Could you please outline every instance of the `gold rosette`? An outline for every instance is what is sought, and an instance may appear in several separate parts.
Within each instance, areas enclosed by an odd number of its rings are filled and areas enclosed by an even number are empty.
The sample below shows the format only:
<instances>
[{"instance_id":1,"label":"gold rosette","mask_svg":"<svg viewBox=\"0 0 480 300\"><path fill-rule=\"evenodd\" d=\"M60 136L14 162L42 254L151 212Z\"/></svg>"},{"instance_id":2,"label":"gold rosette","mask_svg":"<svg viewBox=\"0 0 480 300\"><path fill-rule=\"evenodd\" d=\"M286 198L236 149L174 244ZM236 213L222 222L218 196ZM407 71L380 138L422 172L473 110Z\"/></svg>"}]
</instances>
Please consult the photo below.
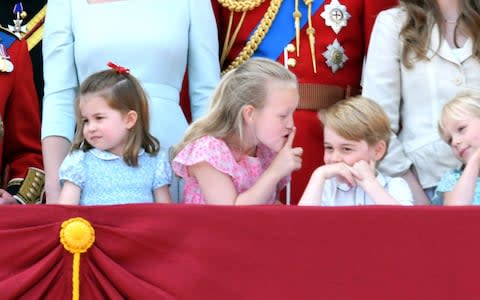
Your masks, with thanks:
<instances>
[{"instance_id":1,"label":"gold rosette","mask_svg":"<svg viewBox=\"0 0 480 300\"><path fill-rule=\"evenodd\" d=\"M60 235L60 241L66 250L74 255L73 260L73 266L72 283L73 281L72 299L77 300L79 299L79 286L80 258L80 254L86 252L93 244L95 240L95 231L92 225L86 220L80 217L76 217L63 222L61 226Z\"/></svg>"}]
</instances>

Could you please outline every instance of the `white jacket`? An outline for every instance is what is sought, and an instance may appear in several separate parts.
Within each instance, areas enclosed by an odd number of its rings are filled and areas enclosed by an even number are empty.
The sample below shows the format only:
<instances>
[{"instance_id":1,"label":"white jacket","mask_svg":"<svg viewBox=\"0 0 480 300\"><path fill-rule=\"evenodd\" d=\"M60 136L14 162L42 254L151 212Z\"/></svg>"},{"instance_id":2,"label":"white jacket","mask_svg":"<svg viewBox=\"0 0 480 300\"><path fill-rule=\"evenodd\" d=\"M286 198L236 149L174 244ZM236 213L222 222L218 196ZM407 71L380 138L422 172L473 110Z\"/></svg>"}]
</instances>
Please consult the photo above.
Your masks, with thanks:
<instances>
[{"instance_id":1,"label":"white jacket","mask_svg":"<svg viewBox=\"0 0 480 300\"><path fill-rule=\"evenodd\" d=\"M388 154L380 165L380 170L391 177L404 173L413 163L423 189L437 185L442 175L448 170L459 166L459 162L454 158L450 148L439 136L437 124L442 106L460 92L469 88L475 88L480 89L480 61L473 56L471 38L466 42L465 46L454 55L453 51L445 40L440 38L438 25L433 28L427 54L429 60L423 60L415 62L413 68L408 69L403 65L401 56L402 44L399 34L406 18L406 11L400 8L392 8L379 14L374 25L364 72L363 95L380 103L390 118L392 129L395 134L390 144Z\"/></svg>"}]
</instances>

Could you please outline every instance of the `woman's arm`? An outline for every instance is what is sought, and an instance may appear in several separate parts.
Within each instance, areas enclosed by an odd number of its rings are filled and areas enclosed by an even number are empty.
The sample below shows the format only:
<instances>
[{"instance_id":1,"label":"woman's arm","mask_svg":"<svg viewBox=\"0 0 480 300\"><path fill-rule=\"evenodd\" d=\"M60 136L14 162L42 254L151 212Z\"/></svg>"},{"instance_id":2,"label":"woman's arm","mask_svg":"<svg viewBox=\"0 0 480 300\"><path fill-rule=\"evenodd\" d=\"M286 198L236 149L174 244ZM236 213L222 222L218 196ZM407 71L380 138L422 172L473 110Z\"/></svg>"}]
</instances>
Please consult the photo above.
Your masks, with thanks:
<instances>
[{"instance_id":1,"label":"woman's arm","mask_svg":"<svg viewBox=\"0 0 480 300\"><path fill-rule=\"evenodd\" d=\"M195 120L202 116L207 110L210 97L220 78L220 67L219 62L217 30L216 23L212 9L211 4L209 0L190 0L190 26L189 39L188 62L189 90L192 119Z\"/></svg>"},{"instance_id":2,"label":"woman's arm","mask_svg":"<svg viewBox=\"0 0 480 300\"><path fill-rule=\"evenodd\" d=\"M51 136L46 138L42 141L42 146L44 167L45 173L45 190L48 204L54 204L58 203L60 194L60 190L59 171L60 166L67 154L70 148L70 142L63 137L55 136Z\"/></svg>"},{"instance_id":3,"label":"woman's arm","mask_svg":"<svg viewBox=\"0 0 480 300\"><path fill-rule=\"evenodd\" d=\"M397 138L402 126L401 122L400 107L402 103L401 70L401 44L399 35L404 17L398 9L384 11L380 13L377 18L371 36L365 67L363 73L363 82L362 95L379 103L388 115L393 133L388 149L388 153L380 163L379 168L381 172L390 176L399 176L407 171L413 162L406 156L402 143Z\"/></svg>"},{"instance_id":4,"label":"woman's arm","mask_svg":"<svg viewBox=\"0 0 480 300\"><path fill-rule=\"evenodd\" d=\"M49 0L46 16L42 47L43 57L45 88L45 95L43 101L42 140L43 159L46 178L45 189L47 197L47 203L57 203L60 192L60 184L58 180L59 167L68 152L75 128L75 119L74 106L75 90L78 85L74 55L74 37L72 29L71 1L59 0Z\"/></svg>"},{"instance_id":5,"label":"woman's arm","mask_svg":"<svg viewBox=\"0 0 480 300\"><path fill-rule=\"evenodd\" d=\"M408 184L413 195L414 203L416 205L431 205L430 200L424 191L416 175L409 169L406 173L401 176Z\"/></svg>"}]
</instances>

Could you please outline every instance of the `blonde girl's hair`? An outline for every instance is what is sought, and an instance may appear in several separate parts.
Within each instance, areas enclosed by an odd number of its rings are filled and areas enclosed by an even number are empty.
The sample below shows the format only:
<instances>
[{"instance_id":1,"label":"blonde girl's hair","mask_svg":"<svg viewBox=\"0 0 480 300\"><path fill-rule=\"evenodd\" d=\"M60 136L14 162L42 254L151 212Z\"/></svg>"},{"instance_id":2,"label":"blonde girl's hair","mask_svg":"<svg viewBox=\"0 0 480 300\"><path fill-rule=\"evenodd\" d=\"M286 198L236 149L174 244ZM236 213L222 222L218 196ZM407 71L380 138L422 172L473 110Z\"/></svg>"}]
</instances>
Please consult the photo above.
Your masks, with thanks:
<instances>
[{"instance_id":1,"label":"blonde girl's hair","mask_svg":"<svg viewBox=\"0 0 480 300\"><path fill-rule=\"evenodd\" d=\"M480 119L480 91L469 90L461 93L449 101L443 106L438 124L438 128L440 135L444 141L450 144L449 140L450 138L446 133L446 123L453 120L458 121L464 120L466 116L476 117Z\"/></svg>"},{"instance_id":2,"label":"blonde girl's hair","mask_svg":"<svg viewBox=\"0 0 480 300\"><path fill-rule=\"evenodd\" d=\"M415 61L422 60L427 60L427 53L432 31L435 24L442 25L444 20L436 0L400 0L400 6L406 10L407 19L401 30L400 35L403 41L402 58L403 63L406 68L412 68ZM458 30L463 30L467 35L473 39L473 55L480 60L480 29L480 2L477 0L460 0L460 13L455 30L455 41L456 43Z\"/></svg>"},{"instance_id":3,"label":"blonde girl's hair","mask_svg":"<svg viewBox=\"0 0 480 300\"><path fill-rule=\"evenodd\" d=\"M171 154L173 158L188 144L196 140L201 137L209 135L224 140L232 136L237 136L239 140L243 145L243 124L242 111L245 106L250 105L258 109L264 108L269 82L277 81L283 84L289 84L297 88L297 80L294 74L277 62L264 58L252 58L237 68L224 75L213 94L208 112L203 118L199 119L191 124L181 142L175 146ZM244 151L247 149L239 149Z\"/></svg>"},{"instance_id":4,"label":"blonde girl's hair","mask_svg":"<svg viewBox=\"0 0 480 300\"><path fill-rule=\"evenodd\" d=\"M366 141L368 145L372 146L380 141L384 141L388 147L391 135L390 121L385 112L379 104L365 97L355 96L338 102L326 109L319 112L319 117L325 127L332 129L335 133L348 140L359 141Z\"/></svg>"},{"instance_id":5,"label":"blonde girl's hair","mask_svg":"<svg viewBox=\"0 0 480 300\"><path fill-rule=\"evenodd\" d=\"M124 150L123 157L124 161L130 166L137 166L139 153L142 147L148 154L154 154L158 153L160 146L159 141L149 133L149 113L147 96L138 80L132 75L128 73L120 73L113 69L98 72L91 75L82 83L77 94L75 107L76 113L76 131L71 151L79 149L85 151L94 148L85 139L83 133L84 124L80 113L79 104L83 101L87 101L84 97L94 95L103 98L111 108L125 114L134 110L137 114L137 120L135 124L129 131L126 146Z\"/></svg>"}]
</instances>

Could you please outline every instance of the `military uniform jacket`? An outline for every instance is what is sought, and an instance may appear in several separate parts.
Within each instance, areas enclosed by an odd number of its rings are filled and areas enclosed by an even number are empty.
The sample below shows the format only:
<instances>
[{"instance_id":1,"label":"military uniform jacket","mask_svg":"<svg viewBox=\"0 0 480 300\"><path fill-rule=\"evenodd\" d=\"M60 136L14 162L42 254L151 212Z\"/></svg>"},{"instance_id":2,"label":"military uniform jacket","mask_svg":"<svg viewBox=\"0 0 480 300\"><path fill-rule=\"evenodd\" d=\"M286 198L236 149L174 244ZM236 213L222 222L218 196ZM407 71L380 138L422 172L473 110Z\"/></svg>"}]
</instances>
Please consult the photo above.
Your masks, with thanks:
<instances>
[{"instance_id":1,"label":"military uniform jacket","mask_svg":"<svg viewBox=\"0 0 480 300\"><path fill-rule=\"evenodd\" d=\"M0 37L10 61L13 65L13 70L10 72L0 72L0 115L3 125L4 131L3 138L0 143L0 163L2 179L2 187L5 187L5 183L11 184L15 182L21 184L23 179L27 174L29 168L43 169L40 138L40 122L39 107L36 90L34 85L31 60L29 54L26 41L18 40L14 35L7 31L0 29ZM16 191L8 189L10 192L15 193Z\"/></svg>"},{"instance_id":2,"label":"military uniform jacket","mask_svg":"<svg viewBox=\"0 0 480 300\"><path fill-rule=\"evenodd\" d=\"M295 1L283 1L273 0L263 2L258 6L246 11L244 20L232 45L225 57L222 68L227 69L240 53L249 53L244 48L262 21L278 9L276 15L272 19L271 25L252 56L268 57L288 66L296 75L300 83L300 105L294 116L295 125L297 129L294 145L304 147L302 169L292 174L292 203L298 201L313 170L323 163L323 135L321 126L315 111L326 107L349 95L359 93L362 69L371 30L376 17L381 10L397 5L398 0L316 0L312 2L311 27L314 32L313 56L310 46L309 35L308 8L304 1L299 0L299 5L301 29L299 33L299 47L296 46L295 20L293 16L295 9ZM240 1L212 0L218 24L220 43L225 42L231 11L227 5ZM242 11L233 14L230 37L236 28L241 21ZM283 50L291 43L296 49L292 52ZM220 54L224 46L220 45ZM314 58L317 62L314 69Z\"/></svg>"}]
</instances>

